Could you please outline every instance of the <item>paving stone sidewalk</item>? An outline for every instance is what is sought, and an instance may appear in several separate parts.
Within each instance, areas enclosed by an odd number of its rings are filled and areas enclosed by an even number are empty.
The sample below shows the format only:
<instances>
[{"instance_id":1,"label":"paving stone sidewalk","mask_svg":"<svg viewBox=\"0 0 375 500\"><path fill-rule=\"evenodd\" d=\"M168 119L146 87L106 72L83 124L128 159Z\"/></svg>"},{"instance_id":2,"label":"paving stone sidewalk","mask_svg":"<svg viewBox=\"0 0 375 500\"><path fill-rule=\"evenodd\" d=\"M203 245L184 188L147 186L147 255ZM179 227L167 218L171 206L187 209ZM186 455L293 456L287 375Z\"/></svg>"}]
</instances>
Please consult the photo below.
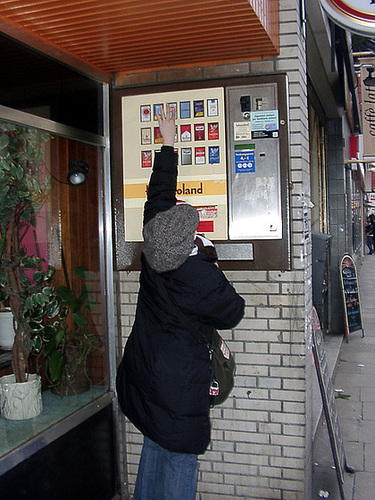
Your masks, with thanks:
<instances>
[{"instance_id":1,"label":"paving stone sidewalk","mask_svg":"<svg viewBox=\"0 0 375 500\"><path fill-rule=\"evenodd\" d=\"M357 269L365 335L363 339L360 331L349 336L349 343L342 342L339 357L339 361L335 371L333 386L337 394L348 395L348 399L336 399L336 406L339 419L339 426L343 440L345 453L348 465L355 470L354 474L344 473L344 494L345 500L375 500L375 292L375 255L366 255L361 267ZM314 477L313 500L326 497L330 500L342 500L339 488L326 424L323 418L318 427L314 443Z\"/></svg>"}]
</instances>

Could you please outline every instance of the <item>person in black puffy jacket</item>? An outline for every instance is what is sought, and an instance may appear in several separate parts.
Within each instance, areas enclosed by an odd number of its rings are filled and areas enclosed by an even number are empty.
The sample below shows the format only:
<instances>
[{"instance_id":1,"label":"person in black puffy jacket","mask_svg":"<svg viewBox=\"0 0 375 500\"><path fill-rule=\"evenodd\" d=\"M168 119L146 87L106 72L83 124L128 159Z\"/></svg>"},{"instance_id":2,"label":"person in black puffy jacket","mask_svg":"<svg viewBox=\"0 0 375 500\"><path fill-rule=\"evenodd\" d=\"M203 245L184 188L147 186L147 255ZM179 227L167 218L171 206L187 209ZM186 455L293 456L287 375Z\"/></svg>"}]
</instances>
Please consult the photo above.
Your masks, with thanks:
<instances>
[{"instance_id":1,"label":"person in black puffy jacket","mask_svg":"<svg viewBox=\"0 0 375 500\"><path fill-rule=\"evenodd\" d=\"M230 284L218 267L216 253L210 241L195 234L200 219L194 207L176 201L177 171L177 155L174 150L175 124L174 110L167 105L158 119L164 145L156 155L144 210L143 233L144 242L141 258L142 269L135 321L117 373L117 391L121 410L145 437L133 500L191 500L195 498L198 466L197 455L205 452L210 441L209 392L211 377L210 351L204 342L198 342L179 319L171 307L171 303L176 305L191 324L210 342L213 329L232 329L239 323L244 313L244 301Z\"/></svg>"}]
</instances>

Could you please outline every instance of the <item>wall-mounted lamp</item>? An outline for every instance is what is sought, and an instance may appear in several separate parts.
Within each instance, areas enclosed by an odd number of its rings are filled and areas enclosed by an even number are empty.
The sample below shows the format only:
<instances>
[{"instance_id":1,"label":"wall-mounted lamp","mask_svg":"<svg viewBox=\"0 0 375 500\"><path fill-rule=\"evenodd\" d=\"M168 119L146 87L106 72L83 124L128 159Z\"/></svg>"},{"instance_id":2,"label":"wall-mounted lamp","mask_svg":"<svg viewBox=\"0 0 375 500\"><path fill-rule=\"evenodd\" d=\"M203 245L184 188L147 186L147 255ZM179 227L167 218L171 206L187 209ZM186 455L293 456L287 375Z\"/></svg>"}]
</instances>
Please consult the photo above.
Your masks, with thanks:
<instances>
[{"instance_id":1,"label":"wall-mounted lamp","mask_svg":"<svg viewBox=\"0 0 375 500\"><path fill-rule=\"evenodd\" d=\"M88 165L85 161L80 160L76 161L69 161L69 170L67 179L69 184L73 186L78 186L83 184L86 180L88 169Z\"/></svg>"},{"instance_id":2,"label":"wall-mounted lamp","mask_svg":"<svg viewBox=\"0 0 375 500\"><path fill-rule=\"evenodd\" d=\"M366 86L369 86L374 87L375 85L375 77L372 76L372 72L373 73L375 69L372 65L372 67L367 67L368 75L363 81Z\"/></svg>"}]
</instances>

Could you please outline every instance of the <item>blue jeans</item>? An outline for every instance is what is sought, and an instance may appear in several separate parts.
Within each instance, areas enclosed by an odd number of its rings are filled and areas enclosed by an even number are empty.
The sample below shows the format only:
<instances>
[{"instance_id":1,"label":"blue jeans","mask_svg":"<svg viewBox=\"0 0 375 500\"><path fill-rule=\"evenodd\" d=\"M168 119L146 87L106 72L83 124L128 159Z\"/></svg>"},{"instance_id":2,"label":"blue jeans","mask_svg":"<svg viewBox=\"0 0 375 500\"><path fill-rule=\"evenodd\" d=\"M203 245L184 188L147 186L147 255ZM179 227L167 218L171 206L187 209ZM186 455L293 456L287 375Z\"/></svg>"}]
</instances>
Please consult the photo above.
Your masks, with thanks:
<instances>
[{"instance_id":1,"label":"blue jeans","mask_svg":"<svg viewBox=\"0 0 375 500\"><path fill-rule=\"evenodd\" d=\"M133 500L194 500L196 493L198 466L197 455L191 454L174 453L163 448L145 436L140 461Z\"/></svg>"},{"instance_id":2,"label":"blue jeans","mask_svg":"<svg viewBox=\"0 0 375 500\"><path fill-rule=\"evenodd\" d=\"M367 235L366 240L367 245L369 249L369 254L372 254L373 252L373 244L375 248L375 240L373 236L371 235Z\"/></svg>"}]
</instances>

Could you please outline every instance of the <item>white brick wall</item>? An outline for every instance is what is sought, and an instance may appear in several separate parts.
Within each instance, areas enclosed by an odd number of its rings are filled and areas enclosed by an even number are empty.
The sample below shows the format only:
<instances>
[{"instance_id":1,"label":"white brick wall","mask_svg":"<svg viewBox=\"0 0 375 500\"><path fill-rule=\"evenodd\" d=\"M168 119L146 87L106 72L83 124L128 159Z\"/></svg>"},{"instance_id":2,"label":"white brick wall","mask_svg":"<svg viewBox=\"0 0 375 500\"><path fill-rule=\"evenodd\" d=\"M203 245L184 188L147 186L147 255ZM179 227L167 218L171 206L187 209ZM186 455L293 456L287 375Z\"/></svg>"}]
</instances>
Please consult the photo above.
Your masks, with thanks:
<instances>
[{"instance_id":1,"label":"white brick wall","mask_svg":"<svg viewBox=\"0 0 375 500\"><path fill-rule=\"evenodd\" d=\"M235 330L222 332L235 354L237 366L236 386L231 396L225 404L212 410L212 441L206 454L200 457L200 468L197 498L201 500L222 500L228 498L295 500L311 498L311 440L310 401L312 374L310 337L311 319L311 259L310 238L305 239L305 229L309 230L309 182L306 77L304 41L300 35L299 0L280 0L280 56L273 61L251 62L250 69L253 73L272 72L287 72L289 81L290 125L291 203L293 272L264 271L226 272L227 277L246 301L245 317ZM121 332L123 345L129 334L134 317L139 273L124 273L120 274L121 288ZM130 492L134 486L142 439L132 425L127 422L127 460Z\"/></svg>"}]
</instances>

